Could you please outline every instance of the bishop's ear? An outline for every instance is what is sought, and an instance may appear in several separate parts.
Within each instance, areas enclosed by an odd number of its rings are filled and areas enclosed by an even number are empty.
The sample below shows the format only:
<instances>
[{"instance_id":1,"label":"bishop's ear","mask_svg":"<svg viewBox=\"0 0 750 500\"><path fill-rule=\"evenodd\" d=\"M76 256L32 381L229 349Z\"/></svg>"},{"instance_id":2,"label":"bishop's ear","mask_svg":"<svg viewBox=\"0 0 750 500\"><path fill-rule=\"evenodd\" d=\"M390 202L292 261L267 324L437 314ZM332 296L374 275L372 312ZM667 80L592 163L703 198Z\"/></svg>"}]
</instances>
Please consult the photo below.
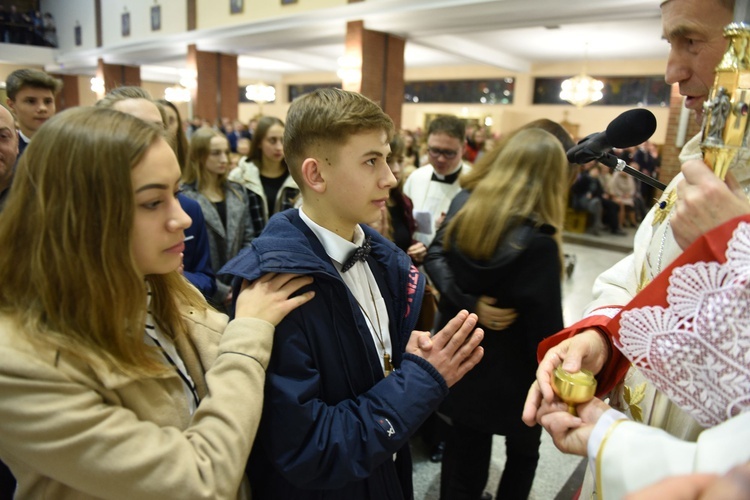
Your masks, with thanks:
<instances>
[{"instance_id":1,"label":"bishop's ear","mask_svg":"<svg viewBox=\"0 0 750 500\"><path fill-rule=\"evenodd\" d=\"M301 169L302 179L305 184L312 190L319 193L323 193L325 190L326 184L321 167L320 162L314 158L307 158L302 162Z\"/></svg>"}]
</instances>

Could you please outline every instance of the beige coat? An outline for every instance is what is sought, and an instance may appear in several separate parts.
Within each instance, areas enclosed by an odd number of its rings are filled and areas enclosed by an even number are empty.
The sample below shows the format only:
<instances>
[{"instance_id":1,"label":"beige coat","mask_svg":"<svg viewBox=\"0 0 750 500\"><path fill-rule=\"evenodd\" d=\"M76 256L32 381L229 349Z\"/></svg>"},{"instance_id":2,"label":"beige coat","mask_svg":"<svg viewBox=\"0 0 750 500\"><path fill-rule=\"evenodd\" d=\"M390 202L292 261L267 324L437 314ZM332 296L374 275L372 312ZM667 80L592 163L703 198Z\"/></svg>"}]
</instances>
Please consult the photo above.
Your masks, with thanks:
<instances>
[{"instance_id":1,"label":"beige coat","mask_svg":"<svg viewBox=\"0 0 750 500\"><path fill-rule=\"evenodd\" d=\"M31 344L19 326L6 316L0 315L0 457L11 469L19 483L15 498L52 499L115 498L130 499L200 498L221 499L242 496L239 492L246 462L261 416L265 375L272 345L273 325L257 319L236 319L228 325L226 316L213 312L186 311L184 315L189 326L189 334L176 342L177 348L198 390L201 404L191 418L181 382L177 375L155 378L134 379L112 370L103 363L93 366L50 347Z\"/></svg>"}]
</instances>

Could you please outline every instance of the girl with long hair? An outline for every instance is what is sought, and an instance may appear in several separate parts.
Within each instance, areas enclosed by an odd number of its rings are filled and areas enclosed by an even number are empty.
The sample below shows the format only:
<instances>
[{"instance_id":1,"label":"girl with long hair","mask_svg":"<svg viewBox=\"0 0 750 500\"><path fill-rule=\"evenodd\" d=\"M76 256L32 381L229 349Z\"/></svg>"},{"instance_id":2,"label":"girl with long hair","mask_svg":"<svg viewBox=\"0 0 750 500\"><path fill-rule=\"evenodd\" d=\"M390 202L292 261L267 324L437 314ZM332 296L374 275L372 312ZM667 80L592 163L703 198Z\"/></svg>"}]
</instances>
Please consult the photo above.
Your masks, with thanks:
<instances>
[{"instance_id":1,"label":"girl with long hair","mask_svg":"<svg viewBox=\"0 0 750 500\"><path fill-rule=\"evenodd\" d=\"M257 234L252 223L250 207L259 203L258 197L239 184L228 180L229 160L229 147L227 139L220 132L204 126L193 133L190 142L187 166L183 174L183 186L185 195L197 201L201 207L208 232L211 267L217 275L217 290L211 303L220 308L229 306L232 299L231 279L217 274L222 266L247 246Z\"/></svg>"},{"instance_id":2,"label":"girl with long hair","mask_svg":"<svg viewBox=\"0 0 750 500\"><path fill-rule=\"evenodd\" d=\"M165 124L168 135L174 142L172 147L175 151L180 168L184 171L186 165L189 146L185 132L183 128L183 123L177 106L173 102L164 99L154 101L162 106L165 112L166 118Z\"/></svg>"},{"instance_id":3,"label":"girl with long hair","mask_svg":"<svg viewBox=\"0 0 750 500\"><path fill-rule=\"evenodd\" d=\"M14 498L234 498L241 494L243 473L261 415L265 368L270 356L274 325L311 295L287 298L310 280L286 275L267 275L243 290L237 301L236 320L230 321L210 308L201 294L178 273L185 230L191 222L176 199L181 174L173 152L159 128L127 114L104 108L73 108L52 118L40 129L18 164L12 190L0 223L0 363L0 456L19 481Z\"/></svg>"},{"instance_id":4,"label":"girl with long hair","mask_svg":"<svg viewBox=\"0 0 750 500\"><path fill-rule=\"evenodd\" d=\"M554 135L535 127L513 132L477 163L481 176L475 176L454 199L438 238L430 247L425 266L441 293L439 304L440 317L448 317L462 308L458 303L470 296L475 310L478 297L487 297L496 306L513 310L513 320L501 325L479 319L487 333L483 342L485 360L454 386L439 410L450 419L441 471L441 499L479 498L487 481L493 434L506 436L507 460L496 498L526 499L531 488L539 455L540 427L528 428L520 419L527 389L535 377L537 344L545 337L563 328L561 293L562 245L561 238L569 179L569 166L561 143ZM436 253L442 255L452 278L447 282L434 265Z\"/></svg>"},{"instance_id":5,"label":"girl with long hair","mask_svg":"<svg viewBox=\"0 0 750 500\"><path fill-rule=\"evenodd\" d=\"M284 156L283 144L284 128L284 122L275 117L267 116L259 120L253 134L248 156L240 160L239 165L229 174L229 179L241 184L261 198L263 202L262 209L262 221L256 223L256 228L259 232L274 213L294 207L299 195L299 189L289 172Z\"/></svg>"},{"instance_id":6,"label":"girl with long hair","mask_svg":"<svg viewBox=\"0 0 750 500\"><path fill-rule=\"evenodd\" d=\"M200 207L197 202L180 193L177 197L183 210L188 214L192 221L190 227L186 229L185 247L183 251L183 264L180 268L180 272L208 299L212 298L216 292L216 276L210 265L210 257L208 235L203 215ZM144 88L132 86L122 86L114 89L96 103L97 107L109 108L129 114L147 122L163 126L166 132L165 137L175 153L181 170L184 169L184 157L182 161L179 145L179 135L174 135L169 126L169 108L152 99L151 95Z\"/></svg>"}]
</instances>

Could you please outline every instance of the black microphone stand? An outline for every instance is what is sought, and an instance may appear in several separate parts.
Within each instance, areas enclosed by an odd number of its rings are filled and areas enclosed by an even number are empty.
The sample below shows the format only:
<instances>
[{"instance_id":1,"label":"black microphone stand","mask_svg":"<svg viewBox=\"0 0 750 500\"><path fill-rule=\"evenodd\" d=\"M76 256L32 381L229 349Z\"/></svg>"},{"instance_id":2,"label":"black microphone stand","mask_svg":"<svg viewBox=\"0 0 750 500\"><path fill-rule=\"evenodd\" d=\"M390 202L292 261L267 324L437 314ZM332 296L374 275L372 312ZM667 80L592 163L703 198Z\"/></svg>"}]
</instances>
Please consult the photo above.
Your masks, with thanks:
<instances>
[{"instance_id":1,"label":"black microphone stand","mask_svg":"<svg viewBox=\"0 0 750 500\"><path fill-rule=\"evenodd\" d=\"M662 191L665 191L667 186L655 179L633 168L628 165L621 159L612 154L607 153L596 159L601 163L609 167L628 174L645 183Z\"/></svg>"}]
</instances>

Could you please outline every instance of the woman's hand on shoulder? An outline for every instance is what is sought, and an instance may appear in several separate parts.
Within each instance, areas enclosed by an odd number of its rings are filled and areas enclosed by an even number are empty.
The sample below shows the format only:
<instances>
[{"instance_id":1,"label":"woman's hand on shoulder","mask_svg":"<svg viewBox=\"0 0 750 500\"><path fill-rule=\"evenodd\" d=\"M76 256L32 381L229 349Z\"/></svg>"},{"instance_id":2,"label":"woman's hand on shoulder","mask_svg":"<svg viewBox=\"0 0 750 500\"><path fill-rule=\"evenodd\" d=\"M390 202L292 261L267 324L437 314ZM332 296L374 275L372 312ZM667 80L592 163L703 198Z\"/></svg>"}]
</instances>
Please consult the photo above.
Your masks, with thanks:
<instances>
[{"instance_id":1,"label":"woman's hand on shoulder","mask_svg":"<svg viewBox=\"0 0 750 500\"><path fill-rule=\"evenodd\" d=\"M235 312L235 318L252 317L267 321L275 326L291 311L315 297L315 292L309 291L297 295L293 295L303 287L312 283L312 277L292 274L267 273L251 283L245 280L236 301Z\"/></svg>"}]
</instances>

